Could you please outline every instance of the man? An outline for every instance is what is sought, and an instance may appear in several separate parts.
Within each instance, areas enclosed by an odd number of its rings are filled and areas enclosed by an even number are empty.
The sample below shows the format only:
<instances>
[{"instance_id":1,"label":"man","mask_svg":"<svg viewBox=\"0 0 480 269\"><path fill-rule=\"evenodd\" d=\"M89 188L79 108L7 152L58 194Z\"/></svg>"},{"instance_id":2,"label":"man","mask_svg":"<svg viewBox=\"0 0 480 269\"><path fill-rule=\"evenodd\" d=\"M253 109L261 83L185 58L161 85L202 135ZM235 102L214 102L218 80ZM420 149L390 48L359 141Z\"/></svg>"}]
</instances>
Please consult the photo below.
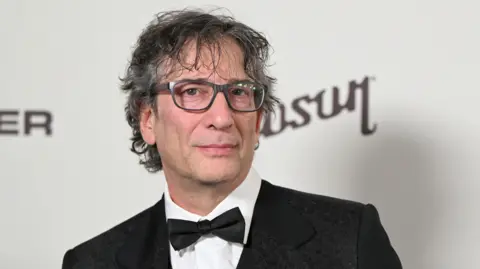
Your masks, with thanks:
<instances>
[{"instance_id":1,"label":"man","mask_svg":"<svg viewBox=\"0 0 480 269\"><path fill-rule=\"evenodd\" d=\"M230 17L214 15L193 10L163 12L142 32L121 88L130 96L126 106L126 117L133 131L132 150L141 157L141 162L150 173L163 170L166 180L165 193L158 203L111 229L67 251L63 261L63 269L114 268L138 269L145 268L201 269L256 268L399 269L401 264L380 221L375 206L300 192L277 186L261 178L252 167L254 152L258 146L261 123L264 114L272 111L278 101L273 94L274 78L268 76L266 69L270 46L264 36Z\"/></svg>"}]
</instances>

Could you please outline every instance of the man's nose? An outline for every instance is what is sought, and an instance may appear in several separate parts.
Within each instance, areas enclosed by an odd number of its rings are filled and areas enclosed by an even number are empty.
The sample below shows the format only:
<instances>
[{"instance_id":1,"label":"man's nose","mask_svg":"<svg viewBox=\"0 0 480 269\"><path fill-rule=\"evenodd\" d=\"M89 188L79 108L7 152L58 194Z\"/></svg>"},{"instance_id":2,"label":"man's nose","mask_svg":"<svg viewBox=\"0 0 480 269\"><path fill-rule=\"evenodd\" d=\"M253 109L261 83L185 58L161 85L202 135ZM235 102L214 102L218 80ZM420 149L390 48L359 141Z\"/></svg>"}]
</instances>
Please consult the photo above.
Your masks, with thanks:
<instances>
[{"instance_id":1,"label":"man's nose","mask_svg":"<svg viewBox=\"0 0 480 269\"><path fill-rule=\"evenodd\" d=\"M233 124L233 112L229 106L227 101L223 93L218 93L213 103L207 112L209 120L209 124L216 129L225 129L231 127Z\"/></svg>"}]
</instances>

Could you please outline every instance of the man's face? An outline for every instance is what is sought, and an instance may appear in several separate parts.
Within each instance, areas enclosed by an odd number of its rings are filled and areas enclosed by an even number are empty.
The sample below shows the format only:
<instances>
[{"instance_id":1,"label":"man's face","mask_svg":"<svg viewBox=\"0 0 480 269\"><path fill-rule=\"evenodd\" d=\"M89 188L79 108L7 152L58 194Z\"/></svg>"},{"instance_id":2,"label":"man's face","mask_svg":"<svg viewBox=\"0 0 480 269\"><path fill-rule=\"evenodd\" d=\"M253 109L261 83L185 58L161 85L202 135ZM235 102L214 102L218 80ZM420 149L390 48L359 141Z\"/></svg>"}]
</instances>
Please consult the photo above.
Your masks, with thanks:
<instances>
[{"instance_id":1,"label":"man's face","mask_svg":"<svg viewBox=\"0 0 480 269\"><path fill-rule=\"evenodd\" d=\"M141 129L144 140L150 144L156 143L166 176L189 178L204 184L209 184L234 180L247 174L253 161L254 149L259 137L261 117L261 111L253 112L235 112L230 109L223 93L218 93L214 102L208 110L199 112L188 112L175 105L170 94L159 94L157 98L157 114L151 109L145 109L142 114L141 121ZM249 79L244 69L243 54L238 45L233 42L227 40L222 43L220 54L207 47L201 49L200 56L199 68L183 69L176 71L160 82L161 83L186 79L203 79L216 84L225 84L232 80L242 80ZM192 66L197 56L195 42L191 42L185 47L184 60L187 66Z\"/></svg>"}]
</instances>

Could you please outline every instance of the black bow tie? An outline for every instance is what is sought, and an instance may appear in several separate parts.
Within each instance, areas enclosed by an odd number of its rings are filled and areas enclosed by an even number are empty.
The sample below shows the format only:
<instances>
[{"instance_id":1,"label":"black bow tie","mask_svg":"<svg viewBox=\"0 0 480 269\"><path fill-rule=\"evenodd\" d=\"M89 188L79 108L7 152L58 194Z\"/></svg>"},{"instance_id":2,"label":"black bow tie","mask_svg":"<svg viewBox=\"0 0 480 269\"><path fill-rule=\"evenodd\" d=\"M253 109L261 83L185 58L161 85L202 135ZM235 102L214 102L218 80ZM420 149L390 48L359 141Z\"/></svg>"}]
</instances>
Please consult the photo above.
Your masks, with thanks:
<instances>
[{"instance_id":1,"label":"black bow tie","mask_svg":"<svg viewBox=\"0 0 480 269\"><path fill-rule=\"evenodd\" d=\"M243 243L245 227L245 221L238 207L236 207L211 220L204 220L197 222L175 219L168 219L168 225L170 241L175 250L179 250L187 247L194 243L203 235L212 234L230 242Z\"/></svg>"}]
</instances>

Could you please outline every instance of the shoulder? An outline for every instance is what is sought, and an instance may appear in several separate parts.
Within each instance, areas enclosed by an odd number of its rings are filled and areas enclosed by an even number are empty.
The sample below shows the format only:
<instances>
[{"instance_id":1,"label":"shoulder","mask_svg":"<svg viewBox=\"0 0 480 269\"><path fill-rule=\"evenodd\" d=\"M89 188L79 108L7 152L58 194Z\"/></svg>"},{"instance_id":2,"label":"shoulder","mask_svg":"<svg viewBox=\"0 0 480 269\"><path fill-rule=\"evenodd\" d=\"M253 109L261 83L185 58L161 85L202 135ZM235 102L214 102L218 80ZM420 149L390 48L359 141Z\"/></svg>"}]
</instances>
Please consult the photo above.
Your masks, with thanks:
<instances>
[{"instance_id":1,"label":"shoulder","mask_svg":"<svg viewBox=\"0 0 480 269\"><path fill-rule=\"evenodd\" d=\"M131 234L145 226L149 223L154 206L152 206L107 230L69 249L65 254L63 258L63 268L72 268L72 264L84 264L84 268L92 268L98 264L99 262L103 264L115 264L115 256L119 248L121 248L126 240Z\"/></svg>"},{"instance_id":2,"label":"shoulder","mask_svg":"<svg viewBox=\"0 0 480 269\"><path fill-rule=\"evenodd\" d=\"M365 212L377 212L373 205L351 200L305 192L289 188L280 186L264 181L264 189L268 196L274 199L279 199L277 203L286 203L291 208L300 216L306 219L317 229L333 232L335 231L355 238L358 234Z\"/></svg>"},{"instance_id":3,"label":"shoulder","mask_svg":"<svg viewBox=\"0 0 480 269\"><path fill-rule=\"evenodd\" d=\"M306 213L315 211L330 212L360 212L368 205L361 202L324 195L306 192L276 185L264 180L265 190L285 201L295 208L300 209Z\"/></svg>"},{"instance_id":4,"label":"shoulder","mask_svg":"<svg viewBox=\"0 0 480 269\"><path fill-rule=\"evenodd\" d=\"M401 269L402 265L398 256L391 243L388 235L381 221L377 208L369 203L365 204L360 202L304 192L284 187L274 185L268 182L264 181L262 185L262 189L270 207L279 205L283 209L292 208L294 212L287 216L281 213L284 219L296 218L306 220L316 233L315 240L311 240L310 251L316 253L320 249L325 253L325 249L332 250L327 255L337 256L341 254L344 259L358 264L358 268L390 268Z\"/></svg>"}]
</instances>

